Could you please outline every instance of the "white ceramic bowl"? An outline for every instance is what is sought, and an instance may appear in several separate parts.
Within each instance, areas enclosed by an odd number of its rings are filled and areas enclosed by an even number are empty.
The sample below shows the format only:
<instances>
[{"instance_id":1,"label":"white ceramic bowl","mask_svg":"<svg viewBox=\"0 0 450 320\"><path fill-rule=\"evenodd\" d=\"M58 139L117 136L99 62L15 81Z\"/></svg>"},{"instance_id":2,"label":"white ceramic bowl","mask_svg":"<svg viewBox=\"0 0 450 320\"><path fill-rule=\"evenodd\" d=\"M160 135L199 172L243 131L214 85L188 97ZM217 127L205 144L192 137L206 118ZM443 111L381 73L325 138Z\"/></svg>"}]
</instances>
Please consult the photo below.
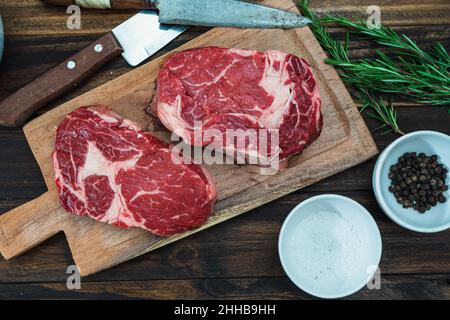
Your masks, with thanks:
<instances>
[{"instance_id":1,"label":"white ceramic bowl","mask_svg":"<svg viewBox=\"0 0 450 320\"><path fill-rule=\"evenodd\" d=\"M344 297L359 291L372 279L378 267L381 258L382 244L380 232L373 218L365 208L351 199L337 195L321 195L306 200L293 209L286 219L281 229L279 239L279 254L282 265L289 278L302 290L317 297L330 299Z\"/></svg>"},{"instance_id":2,"label":"white ceramic bowl","mask_svg":"<svg viewBox=\"0 0 450 320\"><path fill-rule=\"evenodd\" d=\"M442 133L431 131L418 131L406 135L396 140L385 149L380 156L375 166L373 174L373 187L376 198L380 206L387 215L396 223L405 228L418 232L428 233L439 232L450 228L450 191L446 191L444 194L449 200L443 204L439 204L426 213L422 214L410 208L405 210L396 200L394 196L388 189L391 182L388 177L390 166L398 162L398 158L407 152L425 153L429 156L435 154L439 156L439 162L443 163L447 168L450 168L450 136Z\"/></svg>"}]
</instances>

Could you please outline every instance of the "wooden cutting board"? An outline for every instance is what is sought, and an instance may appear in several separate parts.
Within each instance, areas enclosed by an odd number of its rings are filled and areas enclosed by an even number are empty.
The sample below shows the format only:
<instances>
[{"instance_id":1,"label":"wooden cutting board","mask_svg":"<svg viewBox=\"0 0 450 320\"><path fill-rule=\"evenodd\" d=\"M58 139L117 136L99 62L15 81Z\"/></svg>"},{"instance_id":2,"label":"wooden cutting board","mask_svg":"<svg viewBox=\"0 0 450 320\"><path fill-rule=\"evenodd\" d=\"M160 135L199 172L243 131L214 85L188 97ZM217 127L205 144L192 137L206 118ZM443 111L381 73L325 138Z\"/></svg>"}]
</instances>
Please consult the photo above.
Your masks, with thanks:
<instances>
[{"instance_id":1,"label":"wooden cutting board","mask_svg":"<svg viewBox=\"0 0 450 320\"><path fill-rule=\"evenodd\" d=\"M30 146L40 166L49 191L40 197L0 217L0 252L7 260L25 252L58 232L64 232L81 275L85 276L118 264L213 226L362 162L377 154L377 149L369 132L349 94L334 69L323 62L325 54L308 28L292 30L248 30L216 28L176 50L205 46L219 46L261 50L276 49L301 56L309 61L318 80L323 101L324 127L322 135L302 155L292 158L287 169L274 176L261 176L256 166L214 165L206 166L212 175L218 189L218 199L212 217L200 228L168 238L160 238L140 229L121 229L97 222L87 217L77 217L67 214L59 204L55 188L51 154L54 148L54 138L55 128L67 113L81 106L103 104L111 106L116 113L139 123L154 134L168 141L169 133L143 111L149 104L154 93L156 75L166 57L161 57L56 108L26 125L24 131ZM268 0L259 2L286 9L297 10L291 0Z\"/></svg>"}]
</instances>

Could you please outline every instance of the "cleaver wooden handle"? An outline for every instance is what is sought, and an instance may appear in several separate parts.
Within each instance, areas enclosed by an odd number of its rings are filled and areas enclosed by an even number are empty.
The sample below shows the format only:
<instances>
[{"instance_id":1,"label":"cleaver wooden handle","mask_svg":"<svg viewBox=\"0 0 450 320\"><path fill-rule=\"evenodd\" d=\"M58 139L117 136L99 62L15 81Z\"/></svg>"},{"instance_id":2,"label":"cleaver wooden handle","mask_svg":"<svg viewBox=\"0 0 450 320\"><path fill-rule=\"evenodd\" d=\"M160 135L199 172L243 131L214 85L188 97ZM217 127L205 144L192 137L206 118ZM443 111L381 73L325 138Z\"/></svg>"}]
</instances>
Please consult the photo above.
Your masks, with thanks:
<instances>
[{"instance_id":1,"label":"cleaver wooden handle","mask_svg":"<svg viewBox=\"0 0 450 320\"><path fill-rule=\"evenodd\" d=\"M68 221L68 215L60 205L56 192L48 192L38 198L0 216L0 252L5 259L10 259L23 253L34 247L59 232L63 230L65 225Z\"/></svg>"},{"instance_id":2,"label":"cleaver wooden handle","mask_svg":"<svg viewBox=\"0 0 450 320\"><path fill-rule=\"evenodd\" d=\"M79 84L86 78L112 59L120 55L123 51L112 33L108 33L84 49L19 90L4 100L0 102L0 125L12 127L19 126L36 111L54 99L65 93Z\"/></svg>"},{"instance_id":3,"label":"cleaver wooden handle","mask_svg":"<svg viewBox=\"0 0 450 320\"><path fill-rule=\"evenodd\" d=\"M85 8L108 9L156 9L157 7L158 0L45 0L43 1L49 4L64 6L74 5L78 5Z\"/></svg>"}]
</instances>

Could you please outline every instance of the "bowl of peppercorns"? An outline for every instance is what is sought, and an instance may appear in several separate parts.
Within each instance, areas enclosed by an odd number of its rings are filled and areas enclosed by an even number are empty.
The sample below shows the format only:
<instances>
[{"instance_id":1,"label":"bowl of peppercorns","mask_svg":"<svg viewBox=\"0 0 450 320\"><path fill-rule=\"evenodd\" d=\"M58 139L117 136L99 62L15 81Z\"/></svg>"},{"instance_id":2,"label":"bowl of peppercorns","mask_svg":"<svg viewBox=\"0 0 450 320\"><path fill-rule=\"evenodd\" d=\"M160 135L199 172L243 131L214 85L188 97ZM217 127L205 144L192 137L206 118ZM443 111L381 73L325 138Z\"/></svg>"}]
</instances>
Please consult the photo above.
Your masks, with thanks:
<instances>
[{"instance_id":1,"label":"bowl of peppercorns","mask_svg":"<svg viewBox=\"0 0 450 320\"><path fill-rule=\"evenodd\" d=\"M396 223L410 230L427 233L439 232L450 228L450 204L449 179L450 157L450 136L442 133L431 131L418 131L406 135L396 140L382 152L375 166L373 176L373 187L376 198L383 211Z\"/></svg>"}]
</instances>

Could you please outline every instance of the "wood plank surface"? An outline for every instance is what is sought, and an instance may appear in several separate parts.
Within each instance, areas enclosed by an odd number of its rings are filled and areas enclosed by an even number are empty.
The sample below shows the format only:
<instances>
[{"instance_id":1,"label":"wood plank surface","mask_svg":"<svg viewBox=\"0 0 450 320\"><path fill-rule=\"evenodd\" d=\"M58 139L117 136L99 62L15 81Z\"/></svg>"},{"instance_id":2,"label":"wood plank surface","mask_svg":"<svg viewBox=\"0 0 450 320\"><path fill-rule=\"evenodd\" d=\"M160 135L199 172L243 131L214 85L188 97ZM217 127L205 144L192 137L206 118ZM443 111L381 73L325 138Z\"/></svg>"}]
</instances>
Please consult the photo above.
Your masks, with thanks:
<instances>
[{"instance_id":1,"label":"wood plank surface","mask_svg":"<svg viewBox=\"0 0 450 320\"><path fill-rule=\"evenodd\" d=\"M88 9L82 9L82 28L78 30L67 30L66 25L68 15L65 8L49 6L39 0L24 1L16 0L3 0L0 4L0 11L8 23L5 27L6 35L37 35L58 34L62 35L71 34L86 34L105 33L132 15L133 11L99 11ZM381 10L383 23L387 25L422 25L449 24L450 4L447 0L429 0L420 2L416 0L379 0L375 2L371 0L321 0L311 0L311 7L321 15L328 14L336 15L340 14L350 17L367 17L367 7L371 5L378 5ZM262 0L252 2L262 2Z\"/></svg>"},{"instance_id":2,"label":"wood plank surface","mask_svg":"<svg viewBox=\"0 0 450 320\"><path fill-rule=\"evenodd\" d=\"M0 298L29 299L102 299L108 300L125 299L194 299L203 300L222 299L237 300L246 299L250 300L259 299L311 299L312 297L300 291L284 277L268 278L218 278L179 280L163 280L104 282L86 282L82 284L82 289L70 291L66 289L65 283L0 284ZM450 290L448 284L450 275L429 275L425 276L413 275L405 280L402 276L394 275L385 276L380 290L375 289L371 290L366 288L351 296L351 299L360 299L364 300L377 299L382 300L405 299L421 299L425 296L431 296L444 298L450 296Z\"/></svg>"},{"instance_id":3,"label":"wood plank surface","mask_svg":"<svg viewBox=\"0 0 450 320\"><path fill-rule=\"evenodd\" d=\"M160 249L156 252L148 254L100 273L84 278L83 281L125 281L129 279L137 280L206 278L211 277L282 277L284 273L279 263L277 248L277 240L282 221L299 202L321 193L305 190L289 195L278 201L276 207L269 204L242 216L223 223L223 227L219 226L195 235L190 238ZM449 233L425 234L418 234L404 229L392 223L381 211L369 191L349 192L336 192L335 193L350 197L359 202L370 211L378 223L383 239L383 254L380 269L383 274L434 274L450 269L450 251L443 250L450 239ZM67 277L65 273L67 266L73 263L66 244L62 245L64 236L60 235L25 254L10 261L0 261L0 283L25 282L31 281L40 282L63 282ZM20 265L23 275L17 274L16 270ZM15 278L11 279L11 274L15 274ZM44 274L41 269L47 270Z\"/></svg>"},{"instance_id":4,"label":"wood plank surface","mask_svg":"<svg viewBox=\"0 0 450 320\"><path fill-rule=\"evenodd\" d=\"M0 298L10 299L33 298L204 298L209 299L229 297L258 298L312 298L300 291L285 277L279 263L276 250L276 235L286 215L299 202L311 196L324 193L336 193L348 196L362 203L373 215L381 229L384 250L381 264L382 278L382 290L364 290L350 297L356 299L424 299L450 299L450 260L445 250L450 240L449 231L431 235L423 235L405 230L392 223L380 210L372 194L371 177L374 161L372 160L266 205L247 214L147 255L87 278L82 291L70 291L65 286L67 266L73 263L67 243L62 234L51 239L22 256L10 261L0 259ZM64 25L67 16L62 8L44 7L39 0L0 0L0 12L6 25L6 51L0 67L0 99L5 97L80 49L129 16L132 12L107 14L91 10L82 10L86 17L82 31L67 30ZM450 17L447 0L433 1L404 0L400 1L312 0L312 7L321 12L332 12L352 16L363 16L367 5L377 4L381 5L383 23L391 25L394 29L405 33L423 46L429 46L440 40L446 48L450 49ZM38 166L21 130L0 128L0 212L6 212L42 194L46 187ZM416 107L397 98L399 121L405 132L426 129L435 130L450 134L448 108ZM132 69L119 59L110 64L88 82L49 106L47 110L113 79ZM356 57L371 57L376 46L366 41L352 43L351 54ZM158 55L169 51L207 31L205 28L192 28ZM382 150L397 136L373 132L378 147ZM345 30L332 27L333 36L342 38ZM378 126L373 120L365 118L372 131ZM191 256L194 252L203 259L193 262ZM213 243L209 246L201 240L204 236ZM169 267L161 268L161 262L168 263ZM240 258L250 254L249 260Z\"/></svg>"},{"instance_id":5,"label":"wood plank surface","mask_svg":"<svg viewBox=\"0 0 450 320\"><path fill-rule=\"evenodd\" d=\"M4 98L53 67L85 47L103 34L99 31L99 33L88 35L74 35L70 32L66 35L6 36L6 44L3 62L0 66L0 99ZM122 58L115 60L80 86L50 104L39 113L46 111L116 78L132 69ZM450 20L448 25L430 26L406 26L394 27L394 29L407 35L424 47L428 47L438 40L446 47L450 47ZM356 58L364 58L373 56L373 51L376 47L373 43L366 41L356 41L351 44L350 56ZM201 35L206 29L191 28L189 31L179 37L155 56L155 58ZM331 31L335 39L344 38L344 29L334 27ZM400 97L394 97L394 102L399 102L399 105L405 105Z\"/></svg>"},{"instance_id":6,"label":"wood plank surface","mask_svg":"<svg viewBox=\"0 0 450 320\"><path fill-rule=\"evenodd\" d=\"M26 125L24 130L31 148L40 166L49 191L38 199L14 210L0 218L0 251L5 258L9 259L23 253L59 231L63 231L67 238L75 261L82 275L89 275L163 246L220 223L277 198L360 163L374 156L377 150L372 139L348 93L332 67L324 64L325 55L308 28L292 30L245 30L218 28L210 31L183 46L179 50L196 47L213 46L234 47L264 51L273 48L305 57L314 71L321 92L324 129L320 137L298 157L291 158L288 168L274 176L262 175L257 166L236 166L218 165L204 166L211 174L217 188L218 198L213 215L202 227L168 238L157 237L139 229L124 230L98 223L92 219L70 216L60 207L55 189L53 167L50 155L54 149L54 129L62 120L67 113L81 106L100 104L108 105L121 115L138 123L154 134L167 140L170 134L161 128L145 111L152 99L156 75L166 57L161 57L123 76L60 106ZM296 10L289 0L272 0L264 2L291 10Z\"/></svg>"}]
</instances>

